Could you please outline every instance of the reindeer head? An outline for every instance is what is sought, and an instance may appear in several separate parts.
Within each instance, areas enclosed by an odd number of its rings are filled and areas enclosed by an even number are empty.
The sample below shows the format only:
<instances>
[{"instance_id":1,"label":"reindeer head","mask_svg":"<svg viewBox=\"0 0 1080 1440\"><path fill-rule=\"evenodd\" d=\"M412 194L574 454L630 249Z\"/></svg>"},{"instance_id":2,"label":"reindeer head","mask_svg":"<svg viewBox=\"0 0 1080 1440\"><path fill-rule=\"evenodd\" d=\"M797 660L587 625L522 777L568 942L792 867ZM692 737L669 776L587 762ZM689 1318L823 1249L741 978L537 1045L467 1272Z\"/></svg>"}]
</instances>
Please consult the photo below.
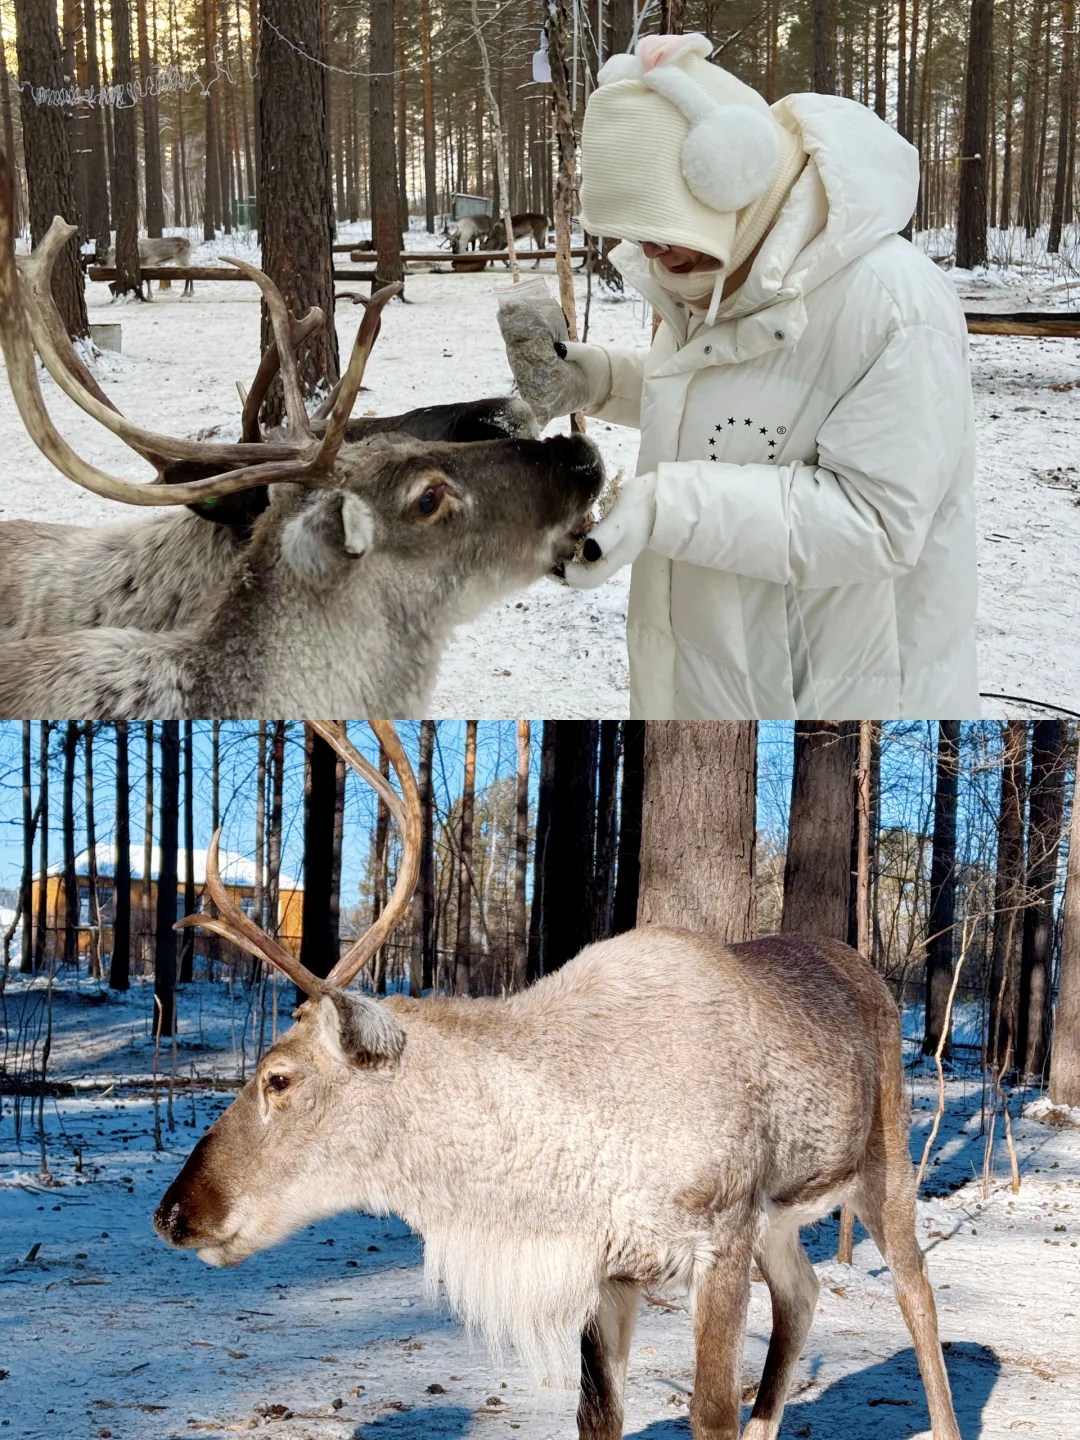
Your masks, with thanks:
<instances>
[{"instance_id":1,"label":"reindeer head","mask_svg":"<svg viewBox=\"0 0 1080 1440\"><path fill-rule=\"evenodd\" d=\"M325 980L318 978L246 916L219 880L217 833L207 857L207 890L217 909L217 917L199 913L179 923L212 931L279 969L310 997L296 1012L296 1023L262 1059L254 1077L196 1146L155 1212L154 1225L163 1239L177 1248L194 1248L209 1265L232 1265L314 1220L353 1207L388 1208L370 1180L356 1173L356 1152L379 1155L391 1137L383 1122L378 1093L392 1085L405 1048L405 1036L389 1008L346 989L390 935L408 908L419 872L421 815L416 779L392 724L371 722L399 779L402 795L350 745L342 725L316 721L311 727L378 790L402 834L403 848L395 891L374 925L338 960Z\"/></svg>"}]
</instances>

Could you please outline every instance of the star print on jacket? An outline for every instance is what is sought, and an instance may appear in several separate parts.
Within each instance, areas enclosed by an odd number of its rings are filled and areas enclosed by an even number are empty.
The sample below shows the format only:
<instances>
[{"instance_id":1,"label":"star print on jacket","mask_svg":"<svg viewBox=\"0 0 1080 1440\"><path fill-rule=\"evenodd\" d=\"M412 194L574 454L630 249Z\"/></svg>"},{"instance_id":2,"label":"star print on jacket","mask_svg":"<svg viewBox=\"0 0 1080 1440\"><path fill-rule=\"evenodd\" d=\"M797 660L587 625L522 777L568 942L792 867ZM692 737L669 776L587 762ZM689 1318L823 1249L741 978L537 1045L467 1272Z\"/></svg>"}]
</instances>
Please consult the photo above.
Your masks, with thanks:
<instances>
[{"instance_id":1,"label":"star print on jacket","mask_svg":"<svg viewBox=\"0 0 1080 1440\"><path fill-rule=\"evenodd\" d=\"M728 416L725 423L722 419L713 425L713 432L708 439L707 458L713 462L726 462L740 464L763 461L776 464L779 439L788 433L787 425L776 425L771 431L769 426L759 423L754 417L744 417L740 427L736 416ZM752 434L737 441L731 431L733 427L738 427L738 433L748 429ZM757 437L763 437L764 443L760 450ZM717 439L718 435L725 438Z\"/></svg>"}]
</instances>

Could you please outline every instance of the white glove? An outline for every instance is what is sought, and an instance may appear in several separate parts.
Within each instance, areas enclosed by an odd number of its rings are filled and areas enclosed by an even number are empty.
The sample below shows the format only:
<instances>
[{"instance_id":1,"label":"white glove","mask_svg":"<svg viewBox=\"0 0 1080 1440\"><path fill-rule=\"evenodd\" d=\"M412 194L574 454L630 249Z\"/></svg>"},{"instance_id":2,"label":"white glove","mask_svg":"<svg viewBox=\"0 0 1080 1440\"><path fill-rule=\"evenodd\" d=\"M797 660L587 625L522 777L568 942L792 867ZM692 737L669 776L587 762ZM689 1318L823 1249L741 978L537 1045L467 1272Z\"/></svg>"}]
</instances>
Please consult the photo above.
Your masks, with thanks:
<instances>
[{"instance_id":1,"label":"white glove","mask_svg":"<svg viewBox=\"0 0 1080 1440\"><path fill-rule=\"evenodd\" d=\"M631 564L648 546L655 525L656 505L656 471L623 479L612 510L589 533L584 543L581 561L567 564L564 571L565 582L574 589L589 589L597 587L626 565Z\"/></svg>"},{"instance_id":2,"label":"white glove","mask_svg":"<svg viewBox=\"0 0 1080 1440\"><path fill-rule=\"evenodd\" d=\"M555 418L604 403L611 390L611 368L606 352L600 347L565 341L554 333L553 326L537 304L527 300L519 303L504 299L500 305L498 319L509 361L520 395L532 409L541 428Z\"/></svg>"}]
</instances>

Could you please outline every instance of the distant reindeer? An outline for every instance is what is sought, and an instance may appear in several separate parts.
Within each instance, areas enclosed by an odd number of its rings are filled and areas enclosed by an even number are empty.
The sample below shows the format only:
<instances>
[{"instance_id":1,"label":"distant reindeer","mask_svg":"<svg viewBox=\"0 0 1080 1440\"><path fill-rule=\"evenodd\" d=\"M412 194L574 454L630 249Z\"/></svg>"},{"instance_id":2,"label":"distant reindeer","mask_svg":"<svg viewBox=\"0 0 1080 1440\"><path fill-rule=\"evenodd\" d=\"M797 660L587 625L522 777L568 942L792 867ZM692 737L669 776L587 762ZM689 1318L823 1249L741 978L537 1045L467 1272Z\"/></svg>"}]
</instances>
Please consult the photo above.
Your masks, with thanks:
<instances>
[{"instance_id":1,"label":"distant reindeer","mask_svg":"<svg viewBox=\"0 0 1080 1440\"><path fill-rule=\"evenodd\" d=\"M549 221L545 215L533 212L510 216L515 241L532 236L534 249L541 250L546 247L549 227ZM486 247L496 252L507 248L505 221L501 217L494 220L487 237ZM537 258L533 267L538 268L540 262Z\"/></svg>"},{"instance_id":2,"label":"distant reindeer","mask_svg":"<svg viewBox=\"0 0 1080 1440\"><path fill-rule=\"evenodd\" d=\"M216 546L213 561L225 571L209 595L177 627L159 630L105 626L0 645L0 715L75 714L85 718L146 716L284 716L317 708L341 714L416 715L424 710L441 654L455 626L570 557L604 477L596 447L582 437L506 438L472 444L427 442L392 433L349 441L350 416L385 303L399 287L385 287L367 306L347 369L325 406L310 418L302 401L294 338L297 329L322 323L317 311L293 322L280 294L263 273L241 261L231 261L261 286L273 321L277 363L260 365L255 391L280 367L289 429L285 440L222 443L180 440L136 427L117 412L74 356L51 295L51 264L71 229L57 221L34 257L22 263L27 284L22 294L10 248L11 191L0 211L0 334L15 402L34 442L69 478L99 494L130 503L215 508L241 493L275 486L269 505L255 518L249 543L231 558ZM156 466L161 484L146 485L117 479L85 462L60 438L45 409L36 375L33 347L68 397ZM153 569L153 545L140 562ZM90 578L69 576L68 589Z\"/></svg>"},{"instance_id":3,"label":"distant reindeer","mask_svg":"<svg viewBox=\"0 0 1080 1440\"><path fill-rule=\"evenodd\" d=\"M157 238L139 237L138 248L140 265L165 266L175 262L180 268L188 268L191 264L192 245L188 238L179 236ZM115 246L109 248L103 263L110 268L115 266ZM194 282L187 278L182 292L185 297L194 294Z\"/></svg>"},{"instance_id":4,"label":"distant reindeer","mask_svg":"<svg viewBox=\"0 0 1080 1440\"><path fill-rule=\"evenodd\" d=\"M451 226L448 231L450 239L451 249L454 254L459 254L464 250L470 250L487 247L491 217L481 214L464 217Z\"/></svg>"},{"instance_id":5,"label":"distant reindeer","mask_svg":"<svg viewBox=\"0 0 1080 1440\"><path fill-rule=\"evenodd\" d=\"M373 723L402 785L400 800L334 724L313 727L384 794L404 839L397 887L377 923L319 980L248 918L219 880L216 836L208 856L207 889L219 915L187 918L283 971L309 997L236 1100L199 1141L153 1217L160 1236L215 1266L234 1264L316 1220L348 1210L398 1214L423 1237L426 1283L499 1352L510 1342L536 1374L580 1382L577 1420L579 1440L616 1440L622 1434L624 1382L641 1291L685 1286L693 1300L697 1366L689 1417L694 1440L735 1440L739 1433L742 1357L752 1262L770 1289L773 1323L764 1372L743 1440L776 1440L789 1387L811 1324L819 1288L798 1232L847 1200L888 1262L927 1392L934 1440L960 1440L938 1336L934 1298L915 1230L915 1194L899 1015L885 984L863 957L839 942L787 934L736 945L675 929L644 927L589 947L556 972L508 999L366 997L346 990L406 913L419 868L420 806L415 780L393 727Z\"/></svg>"}]
</instances>

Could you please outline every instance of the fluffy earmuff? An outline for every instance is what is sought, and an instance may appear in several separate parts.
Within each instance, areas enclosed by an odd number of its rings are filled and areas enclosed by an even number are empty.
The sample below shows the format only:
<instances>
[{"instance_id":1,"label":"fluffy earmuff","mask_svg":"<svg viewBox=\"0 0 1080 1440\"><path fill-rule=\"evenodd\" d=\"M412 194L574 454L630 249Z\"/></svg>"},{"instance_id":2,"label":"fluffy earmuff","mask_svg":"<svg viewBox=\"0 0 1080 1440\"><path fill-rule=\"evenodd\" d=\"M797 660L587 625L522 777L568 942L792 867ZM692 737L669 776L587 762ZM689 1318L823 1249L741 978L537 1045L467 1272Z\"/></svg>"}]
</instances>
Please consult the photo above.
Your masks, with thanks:
<instances>
[{"instance_id":1,"label":"fluffy earmuff","mask_svg":"<svg viewBox=\"0 0 1080 1440\"><path fill-rule=\"evenodd\" d=\"M695 56L706 59L713 49L706 37L696 33L684 36L651 36L639 42L634 54L612 56L597 75L600 85L633 78L664 97L684 115L691 127L681 151L681 172L689 190L699 202L721 213L737 212L761 197L767 191L780 162L780 145L774 120L745 104L721 104L685 69L683 62Z\"/></svg>"}]
</instances>

